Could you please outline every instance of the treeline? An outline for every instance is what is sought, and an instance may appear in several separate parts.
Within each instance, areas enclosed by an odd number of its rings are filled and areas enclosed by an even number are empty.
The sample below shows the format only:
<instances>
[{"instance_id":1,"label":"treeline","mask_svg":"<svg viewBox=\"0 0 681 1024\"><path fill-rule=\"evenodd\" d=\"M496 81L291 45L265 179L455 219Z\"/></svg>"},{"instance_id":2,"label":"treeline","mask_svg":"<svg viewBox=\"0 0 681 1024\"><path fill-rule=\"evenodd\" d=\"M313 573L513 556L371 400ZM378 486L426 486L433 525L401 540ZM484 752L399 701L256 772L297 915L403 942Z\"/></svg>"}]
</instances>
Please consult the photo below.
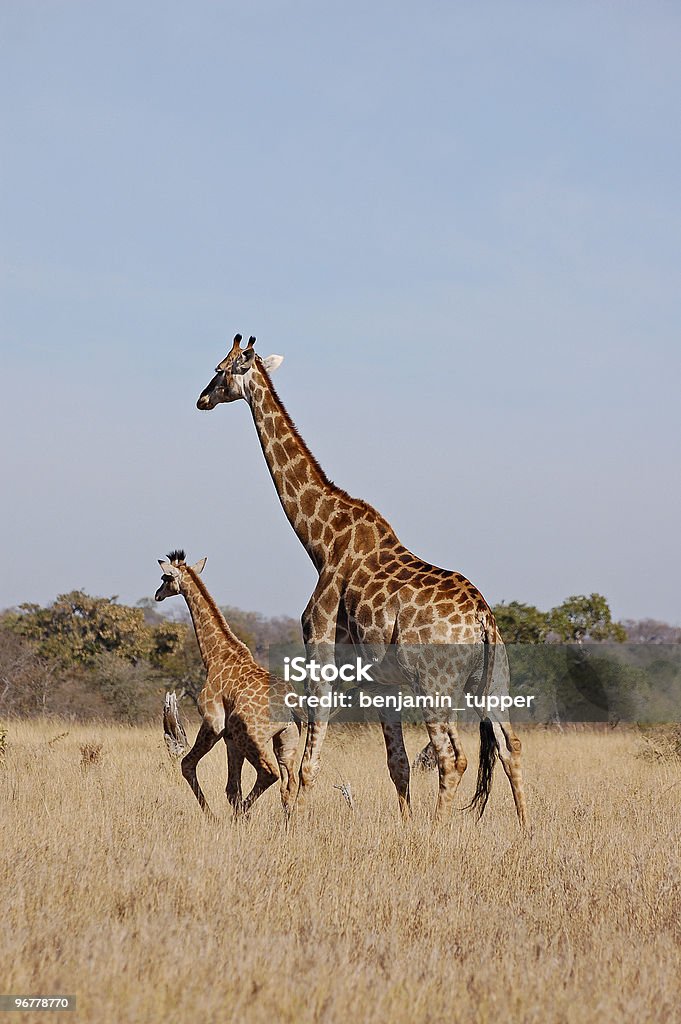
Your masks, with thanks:
<instances>
[{"instance_id":1,"label":"treeline","mask_svg":"<svg viewBox=\"0 0 681 1024\"><path fill-rule=\"evenodd\" d=\"M541 611L535 606L515 601L496 605L493 610L502 635L506 643L528 644L549 643L591 643L608 641L638 643L681 644L681 628L653 619L613 621L607 600L601 595L595 593L587 596L583 595L569 597L560 605L547 611Z\"/></svg>"},{"instance_id":2,"label":"treeline","mask_svg":"<svg viewBox=\"0 0 681 1024\"><path fill-rule=\"evenodd\" d=\"M135 722L157 715L166 689L176 689L194 703L204 683L205 674L192 626L185 612L173 618L161 615L153 601L146 599L134 607L119 604L116 598L92 597L79 590L59 596L50 605L25 604L0 614L0 714L30 715L55 714L81 718L106 717ZM614 622L606 598L597 594L574 596L548 611L516 601L496 605L494 610L503 638L510 645L619 643L628 640L639 643L681 644L681 629L655 620ZM232 607L222 609L234 632L246 643L257 659L266 664L269 645L301 642L300 622L290 617L271 618ZM524 661L516 657L516 673L522 687Z\"/></svg>"},{"instance_id":3,"label":"treeline","mask_svg":"<svg viewBox=\"0 0 681 1024\"><path fill-rule=\"evenodd\" d=\"M46 606L26 604L0 614L0 712L21 715L54 714L83 718L112 717L133 723L157 715L166 689L175 689L195 703L204 684L205 673L194 631L186 611L173 619L159 614L153 601L146 599L134 607L119 604L116 598L93 597L81 591L72 591ZM233 630L259 660L265 664L269 645L296 642L300 639L300 623L289 617L271 618L229 607L222 609Z\"/></svg>"},{"instance_id":4,"label":"treeline","mask_svg":"<svg viewBox=\"0 0 681 1024\"><path fill-rule=\"evenodd\" d=\"M628 722L645 723L678 722L681 715L681 629L654 619L613 621L607 600L599 594L573 596L548 611L515 601L498 605L493 609L508 650L514 692L536 696L534 721L560 723Z\"/></svg>"}]
</instances>

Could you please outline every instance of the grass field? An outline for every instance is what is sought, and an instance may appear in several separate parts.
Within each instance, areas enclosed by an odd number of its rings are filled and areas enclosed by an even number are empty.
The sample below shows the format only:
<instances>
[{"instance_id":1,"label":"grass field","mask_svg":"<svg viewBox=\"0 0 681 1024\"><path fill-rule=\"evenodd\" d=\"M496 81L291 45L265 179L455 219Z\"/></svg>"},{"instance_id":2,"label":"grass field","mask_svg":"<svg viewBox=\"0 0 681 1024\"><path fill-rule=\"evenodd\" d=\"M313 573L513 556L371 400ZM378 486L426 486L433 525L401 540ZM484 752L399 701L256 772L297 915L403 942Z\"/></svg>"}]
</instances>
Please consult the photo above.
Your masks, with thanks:
<instances>
[{"instance_id":1,"label":"grass field","mask_svg":"<svg viewBox=\"0 0 681 1024\"><path fill-rule=\"evenodd\" d=\"M526 786L533 829L520 835L504 773L497 767L493 796L481 824L459 812L446 827L431 827L436 781L433 774L413 780L414 818L406 828L399 821L378 730L331 728L313 806L286 833L275 789L262 798L249 821L232 824L225 805L225 747L216 747L198 769L210 804L223 820L216 826L204 821L189 788L165 753L161 729L10 721L5 766L0 768L2 918L0 957L3 993L77 994L78 1011L60 1018L92 1022L242 1021L266 1024L313 1022L618 1022L677 1021L681 1014L681 922L680 837L681 769L677 762L652 763L636 755L641 743L633 733L524 733ZM470 735L466 744L470 766L460 791L462 804L472 794L478 738ZM351 782L357 808L351 813L334 787L340 773ZM100 760L81 768L81 745L102 743ZM424 733L414 730L407 738L410 757L421 747ZM45 1013L7 1014L7 1020L45 1020Z\"/></svg>"}]
</instances>

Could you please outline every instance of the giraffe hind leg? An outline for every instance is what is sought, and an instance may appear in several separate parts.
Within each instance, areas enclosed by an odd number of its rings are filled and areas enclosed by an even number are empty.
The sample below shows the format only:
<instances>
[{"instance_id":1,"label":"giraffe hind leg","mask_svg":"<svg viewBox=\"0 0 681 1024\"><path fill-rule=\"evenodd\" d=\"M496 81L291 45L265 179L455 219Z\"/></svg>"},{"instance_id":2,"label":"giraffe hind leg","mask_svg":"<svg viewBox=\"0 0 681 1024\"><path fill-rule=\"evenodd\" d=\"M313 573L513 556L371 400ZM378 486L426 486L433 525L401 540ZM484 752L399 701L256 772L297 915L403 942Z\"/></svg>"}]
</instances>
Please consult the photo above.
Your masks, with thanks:
<instances>
[{"instance_id":1,"label":"giraffe hind leg","mask_svg":"<svg viewBox=\"0 0 681 1024\"><path fill-rule=\"evenodd\" d=\"M459 760L459 767L457 767L457 755L449 733L450 725L445 723L427 722L426 723L430 739L436 754L439 778L439 789L436 810L436 819L440 820L444 818L452 803L463 772L460 768L463 761ZM459 755L464 755L461 749Z\"/></svg>"},{"instance_id":2,"label":"giraffe hind leg","mask_svg":"<svg viewBox=\"0 0 681 1024\"><path fill-rule=\"evenodd\" d=\"M389 773L397 792L399 807L403 820L408 820L411 815L410 800L410 766L404 743L402 726L401 721L389 721L382 718L381 723L386 749Z\"/></svg>"},{"instance_id":3,"label":"giraffe hind leg","mask_svg":"<svg viewBox=\"0 0 681 1024\"><path fill-rule=\"evenodd\" d=\"M527 812L523 784L521 764L521 742L510 723L503 723L493 722L494 734L503 768L510 784L518 818L521 827L525 827L527 820Z\"/></svg>"},{"instance_id":4,"label":"giraffe hind leg","mask_svg":"<svg viewBox=\"0 0 681 1024\"><path fill-rule=\"evenodd\" d=\"M248 814L256 800L279 779L278 763L266 748L256 747L255 743L250 750L246 750L246 756L256 771L256 779L251 790L243 802L243 814Z\"/></svg>"},{"instance_id":5,"label":"giraffe hind leg","mask_svg":"<svg viewBox=\"0 0 681 1024\"><path fill-rule=\"evenodd\" d=\"M457 729L456 724L452 723L448 723L447 728L448 733L455 757L455 767L460 781L467 768L468 762Z\"/></svg>"}]
</instances>

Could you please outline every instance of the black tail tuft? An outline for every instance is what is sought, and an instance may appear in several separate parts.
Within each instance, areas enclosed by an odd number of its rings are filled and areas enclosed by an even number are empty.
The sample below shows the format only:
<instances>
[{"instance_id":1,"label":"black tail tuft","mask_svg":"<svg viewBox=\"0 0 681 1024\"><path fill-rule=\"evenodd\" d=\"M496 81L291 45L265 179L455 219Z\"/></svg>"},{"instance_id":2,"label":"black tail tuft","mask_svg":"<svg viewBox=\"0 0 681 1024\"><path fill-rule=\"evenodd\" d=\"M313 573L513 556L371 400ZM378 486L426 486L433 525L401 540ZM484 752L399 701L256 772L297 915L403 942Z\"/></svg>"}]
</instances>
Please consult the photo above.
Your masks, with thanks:
<instances>
[{"instance_id":1,"label":"black tail tuft","mask_svg":"<svg viewBox=\"0 0 681 1024\"><path fill-rule=\"evenodd\" d=\"M480 721L480 745L479 762L476 789L468 808L474 808L478 813L478 820L482 817L490 794L495 762L498 751L497 743L491 719L487 718Z\"/></svg>"}]
</instances>

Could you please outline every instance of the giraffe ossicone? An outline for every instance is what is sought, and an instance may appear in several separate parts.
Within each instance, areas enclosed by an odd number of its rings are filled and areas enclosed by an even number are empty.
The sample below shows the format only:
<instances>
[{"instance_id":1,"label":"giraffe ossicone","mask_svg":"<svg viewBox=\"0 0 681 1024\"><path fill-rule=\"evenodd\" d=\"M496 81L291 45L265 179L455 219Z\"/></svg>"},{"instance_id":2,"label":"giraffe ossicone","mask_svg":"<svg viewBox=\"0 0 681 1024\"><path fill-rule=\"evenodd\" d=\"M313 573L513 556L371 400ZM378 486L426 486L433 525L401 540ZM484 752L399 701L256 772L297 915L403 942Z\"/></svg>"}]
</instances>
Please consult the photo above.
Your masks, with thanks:
<instances>
[{"instance_id":1,"label":"giraffe ossicone","mask_svg":"<svg viewBox=\"0 0 681 1024\"><path fill-rule=\"evenodd\" d=\"M208 411L220 404L243 400L248 402L264 456L285 514L318 572L318 583L301 618L308 659L332 659L336 643L353 644L361 654L379 664L390 655L399 667L403 681L422 693L434 693L444 683L452 691L452 678L443 680L435 658L421 659L412 652L439 644L456 645L460 650L457 666L457 683L461 691L502 694L509 691L508 659L492 611L476 587L460 573L442 569L425 562L402 545L387 520L367 502L352 497L329 479L298 432L269 378L282 357L262 359L255 353L255 340L243 349L236 341L197 400L197 408ZM489 798L494 763L498 753L508 778L520 823L525 823L526 813L520 758L521 744L510 722L490 715L480 722L480 764L472 804L481 815ZM444 722L424 716L440 776L436 815L447 813L467 764L455 721ZM382 720L389 772L396 789L401 813L408 816L410 771L400 722ZM310 714L300 774L299 799L312 789L319 770L320 753L328 724L324 717ZM321 696L328 683L310 683L310 689Z\"/></svg>"}]
</instances>

